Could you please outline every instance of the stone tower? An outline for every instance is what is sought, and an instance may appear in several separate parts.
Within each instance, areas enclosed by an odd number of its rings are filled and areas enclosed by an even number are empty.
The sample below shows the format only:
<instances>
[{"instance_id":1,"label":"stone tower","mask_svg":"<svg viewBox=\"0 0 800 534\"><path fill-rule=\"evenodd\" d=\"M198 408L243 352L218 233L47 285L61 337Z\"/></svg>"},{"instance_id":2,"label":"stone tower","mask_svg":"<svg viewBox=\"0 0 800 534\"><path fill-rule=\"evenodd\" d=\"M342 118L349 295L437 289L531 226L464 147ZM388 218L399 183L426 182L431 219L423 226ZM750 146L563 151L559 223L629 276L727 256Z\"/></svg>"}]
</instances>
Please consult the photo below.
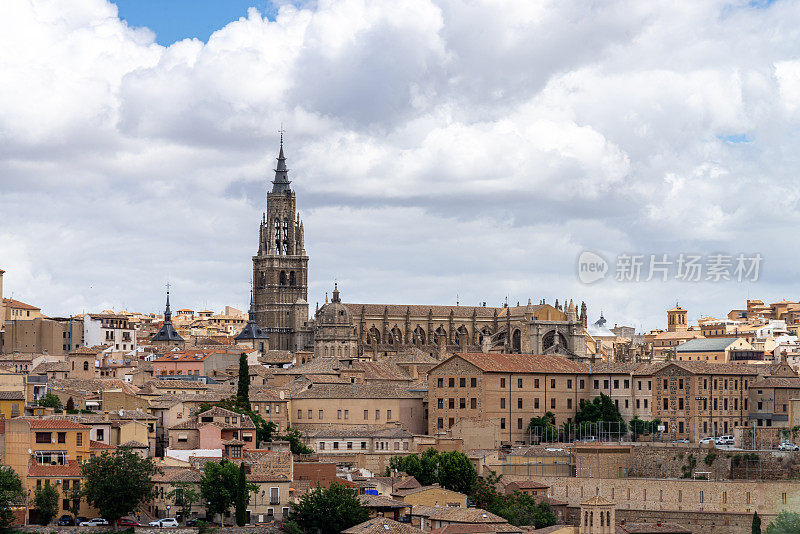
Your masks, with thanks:
<instances>
[{"instance_id":1,"label":"stone tower","mask_svg":"<svg viewBox=\"0 0 800 534\"><path fill-rule=\"evenodd\" d=\"M253 259L254 300L255 320L269 336L271 349L296 351L305 347L309 341L307 290L308 257L305 250L303 225L296 210L295 192L291 189L283 146L283 135L281 134L280 147L272 188L267 193L266 210L263 215L260 227L258 253Z\"/></svg>"},{"instance_id":2,"label":"stone tower","mask_svg":"<svg viewBox=\"0 0 800 534\"><path fill-rule=\"evenodd\" d=\"M683 331L687 331L687 311L678 305L676 303L676 307L667 311L668 332Z\"/></svg>"},{"instance_id":3,"label":"stone tower","mask_svg":"<svg viewBox=\"0 0 800 534\"><path fill-rule=\"evenodd\" d=\"M579 534L614 534L616 530L615 504L597 495L580 504L580 523Z\"/></svg>"}]
</instances>

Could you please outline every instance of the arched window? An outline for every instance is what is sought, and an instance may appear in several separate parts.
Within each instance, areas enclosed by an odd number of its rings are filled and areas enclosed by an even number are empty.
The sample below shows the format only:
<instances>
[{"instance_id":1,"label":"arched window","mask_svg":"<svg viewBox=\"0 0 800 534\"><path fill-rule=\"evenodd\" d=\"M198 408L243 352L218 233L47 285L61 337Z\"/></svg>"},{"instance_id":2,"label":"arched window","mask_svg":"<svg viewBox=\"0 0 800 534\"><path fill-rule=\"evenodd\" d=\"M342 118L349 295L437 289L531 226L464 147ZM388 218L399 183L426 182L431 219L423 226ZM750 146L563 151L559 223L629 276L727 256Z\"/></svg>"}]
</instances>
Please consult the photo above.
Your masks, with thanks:
<instances>
[{"instance_id":1,"label":"arched window","mask_svg":"<svg viewBox=\"0 0 800 534\"><path fill-rule=\"evenodd\" d=\"M88 371L89 367L89 365L88 361L84 361L83 365L84 371Z\"/></svg>"},{"instance_id":2,"label":"arched window","mask_svg":"<svg viewBox=\"0 0 800 534\"><path fill-rule=\"evenodd\" d=\"M601 527L605 526L604 515L602 511L600 513L600 525Z\"/></svg>"},{"instance_id":3,"label":"arched window","mask_svg":"<svg viewBox=\"0 0 800 534\"><path fill-rule=\"evenodd\" d=\"M281 253L281 228L280 221L278 218L274 218L274 249L276 253Z\"/></svg>"},{"instance_id":4,"label":"arched window","mask_svg":"<svg viewBox=\"0 0 800 534\"><path fill-rule=\"evenodd\" d=\"M283 248L283 254L288 254L289 236L289 223L288 219L284 219L283 224L282 238Z\"/></svg>"},{"instance_id":5,"label":"arched window","mask_svg":"<svg viewBox=\"0 0 800 534\"><path fill-rule=\"evenodd\" d=\"M260 287L264 288L265 286L266 288L267 283L266 278L267 280L266 273L267 272L261 272L260 277Z\"/></svg>"},{"instance_id":6,"label":"arched window","mask_svg":"<svg viewBox=\"0 0 800 534\"><path fill-rule=\"evenodd\" d=\"M290 271L289 276L289 285L291 286L295 286L296 284L295 272L294 271Z\"/></svg>"},{"instance_id":7,"label":"arched window","mask_svg":"<svg viewBox=\"0 0 800 534\"><path fill-rule=\"evenodd\" d=\"M521 333L519 329L514 329L512 336L512 353L521 353Z\"/></svg>"},{"instance_id":8,"label":"arched window","mask_svg":"<svg viewBox=\"0 0 800 534\"><path fill-rule=\"evenodd\" d=\"M285 271L281 271L279 275L279 283L281 286L285 286L287 282L286 272Z\"/></svg>"},{"instance_id":9,"label":"arched window","mask_svg":"<svg viewBox=\"0 0 800 534\"><path fill-rule=\"evenodd\" d=\"M418 346L426 345L426 334L424 330L421 326L417 326L414 330L413 334L414 344Z\"/></svg>"},{"instance_id":10,"label":"arched window","mask_svg":"<svg viewBox=\"0 0 800 534\"><path fill-rule=\"evenodd\" d=\"M590 512L590 526L593 526L593 512Z\"/></svg>"},{"instance_id":11,"label":"arched window","mask_svg":"<svg viewBox=\"0 0 800 534\"><path fill-rule=\"evenodd\" d=\"M606 514L606 524L607 526L611 526L610 511L607 511Z\"/></svg>"},{"instance_id":12,"label":"arched window","mask_svg":"<svg viewBox=\"0 0 800 534\"><path fill-rule=\"evenodd\" d=\"M588 526L589 522L589 513L587 510L584 514L584 526Z\"/></svg>"}]
</instances>

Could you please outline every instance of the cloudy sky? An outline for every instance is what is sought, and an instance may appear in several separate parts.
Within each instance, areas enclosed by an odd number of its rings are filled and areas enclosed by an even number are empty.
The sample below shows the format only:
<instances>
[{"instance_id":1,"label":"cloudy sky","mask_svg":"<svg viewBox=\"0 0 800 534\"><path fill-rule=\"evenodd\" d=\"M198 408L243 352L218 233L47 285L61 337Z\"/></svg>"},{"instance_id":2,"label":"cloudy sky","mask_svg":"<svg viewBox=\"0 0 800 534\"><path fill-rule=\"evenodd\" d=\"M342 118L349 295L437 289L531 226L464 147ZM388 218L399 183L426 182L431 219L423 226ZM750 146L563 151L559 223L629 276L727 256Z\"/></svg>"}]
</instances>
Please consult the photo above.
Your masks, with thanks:
<instances>
[{"instance_id":1,"label":"cloudy sky","mask_svg":"<svg viewBox=\"0 0 800 534\"><path fill-rule=\"evenodd\" d=\"M800 3L787 1L602 1L406 0L402 2L327 0L301 5L263 2L180 2L81 0L9 0L0 6L0 268L5 269L5 294L41 306L46 314L57 315L109 309L161 310L165 283L169 279L177 307L245 306L259 222L277 150L280 124L286 129L286 152L310 253L311 308L338 280L345 300L359 302L496 304L569 298L588 301L590 316L644 328L664 327L664 311L679 300L694 320L702 314L721 315L749 298L797 299L800 133ZM762 256L757 280L682 281L673 262L667 277L646 281L651 253L675 262L680 254L700 256L706 270L712 254L735 257L739 254ZM577 277L577 257L587 249L608 260L607 278L587 285ZM616 281L620 255L643 255L641 280Z\"/></svg>"}]
</instances>

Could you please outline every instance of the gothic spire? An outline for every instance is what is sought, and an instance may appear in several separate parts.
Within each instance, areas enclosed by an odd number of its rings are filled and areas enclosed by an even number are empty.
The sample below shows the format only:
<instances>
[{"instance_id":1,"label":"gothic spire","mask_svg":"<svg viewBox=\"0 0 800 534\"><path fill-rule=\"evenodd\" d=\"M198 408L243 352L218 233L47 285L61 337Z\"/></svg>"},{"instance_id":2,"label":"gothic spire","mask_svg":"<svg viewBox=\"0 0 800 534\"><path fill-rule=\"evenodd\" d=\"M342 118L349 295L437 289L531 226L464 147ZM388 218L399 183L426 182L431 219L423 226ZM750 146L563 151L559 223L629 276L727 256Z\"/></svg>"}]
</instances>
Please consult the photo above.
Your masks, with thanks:
<instances>
[{"instance_id":1,"label":"gothic spire","mask_svg":"<svg viewBox=\"0 0 800 534\"><path fill-rule=\"evenodd\" d=\"M167 322L171 323L171 314L169 296L169 284L167 284L166 301L166 305L164 315L164 322L167 323Z\"/></svg>"},{"instance_id":2,"label":"gothic spire","mask_svg":"<svg viewBox=\"0 0 800 534\"><path fill-rule=\"evenodd\" d=\"M272 193L283 193L287 191L291 191L290 186L290 182L288 179L288 170L286 166L286 159L284 155L283 144L283 130L280 131L280 148L277 160L277 167L274 169L275 173L275 178L272 182L273 186Z\"/></svg>"}]
</instances>

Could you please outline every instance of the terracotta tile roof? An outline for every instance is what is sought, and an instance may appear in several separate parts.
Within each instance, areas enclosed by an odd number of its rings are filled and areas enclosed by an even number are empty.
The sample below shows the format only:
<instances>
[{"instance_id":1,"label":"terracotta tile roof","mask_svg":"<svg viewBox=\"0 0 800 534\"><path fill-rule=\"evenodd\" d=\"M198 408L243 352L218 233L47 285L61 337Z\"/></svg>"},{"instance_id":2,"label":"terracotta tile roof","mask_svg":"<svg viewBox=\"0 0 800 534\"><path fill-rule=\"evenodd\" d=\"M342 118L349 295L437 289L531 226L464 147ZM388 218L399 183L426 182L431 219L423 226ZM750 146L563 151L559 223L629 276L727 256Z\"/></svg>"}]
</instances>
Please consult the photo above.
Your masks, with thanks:
<instances>
[{"instance_id":1,"label":"terracotta tile roof","mask_svg":"<svg viewBox=\"0 0 800 534\"><path fill-rule=\"evenodd\" d=\"M399 509L406 508L411 508L411 505L400 500L395 499L383 496L373 495L359 495L359 498L364 506L375 508L395 508Z\"/></svg>"},{"instance_id":2,"label":"terracotta tile roof","mask_svg":"<svg viewBox=\"0 0 800 534\"><path fill-rule=\"evenodd\" d=\"M424 531L405 523L401 523L385 517L375 517L342 531L342 534L420 534Z\"/></svg>"},{"instance_id":3,"label":"terracotta tile roof","mask_svg":"<svg viewBox=\"0 0 800 534\"><path fill-rule=\"evenodd\" d=\"M521 527L516 527L507 523L454 523L432 530L432 534L496 534L503 533L505 534L520 533L524 531ZM563 525L558 525L559 530L566 527Z\"/></svg>"},{"instance_id":4,"label":"terracotta tile roof","mask_svg":"<svg viewBox=\"0 0 800 534\"><path fill-rule=\"evenodd\" d=\"M28 467L28 478L78 478L82 477L81 466L76 460L68 460L66 465L56 465L38 464L35 460L31 460Z\"/></svg>"},{"instance_id":5,"label":"terracotta tile roof","mask_svg":"<svg viewBox=\"0 0 800 534\"><path fill-rule=\"evenodd\" d=\"M113 450L117 448L113 445L105 444L105 443L93 440L90 440L90 450Z\"/></svg>"},{"instance_id":6,"label":"terracotta tile roof","mask_svg":"<svg viewBox=\"0 0 800 534\"><path fill-rule=\"evenodd\" d=\"M630 523L618 524L616 527L616 534L691 534L692 530L679 524L673 523L662 522L660 523Z\"/></svg>"},{"instance_id":7,"label":"terracotta tile roof","mask_svg":"<svg viewBox=\"0 0 800 534\"><path fill-rule=\"evenodd\" d=\"M518 373L540 372L553 373L588 373L588 365L569 360L563 357L554 355L508 354L480 353L459 353L452 356L460 358L474 365L485 372ZM435 369L450 359L440 364Z\"/></svg>"},{"instance_id":8,"label":"terracotta tile roof","mask_svg":"<svg viewBox=\"0 0 800 534\"><path fill-rule=\"evenodd\" d=\"M783 388L800 389L800 377L765 377L755 381L749 388Z\"/></svg>"},{"instance_id":9,"label":"terracotta tile roof","mask_svg":"<svg viewBox=\"0 0 800 534\"><path fill-rule=\"evenodd\" d=\"M755 376L759 374L759 370L752 365L745 363L717 363L701 361L681 361L674 360L660 364L658 368L653 371L655 373L662 370L671 365L674 365L684 369L689 372L695 374L738 375L748 375Z\"/></svg>"},{"instance_id":10,"label":"terracotta tile roof","mask_svg":"<svg viewBox=\"0 0 800 534\"><path fill-rule=\"evenodd\" d=\"M142 448L146 449L150 447L149 446L138 441L134 440L130 440L120 445L120 447L137 448Z\"/></svg>"},{"instance_id":11,"label":"terracotta tile roof","mask_svg":"<svg viewBox=\"0 0 800 534\"><path fill-rule=\"evenodd\" d=\"M168 352L163 356L153 361L156 363L161 362L185 362L203 361L212 355L219 354L236 354L236 351L227 349L198 349L194 350L187 350Z\"/></svg>"},{"instance_id":12,"label":"terracotta tile roof","mask_svg":"<svg viewBox=\"0 0 800 534\"><path fill-rule=\"evenodd\" d=\"M8 298L3 298L3 305L9 308L29 310L40 310L40 308L34 306L14 299Z\"/></svg>"},{"instance_id":13,"label":"terracotta tile roof","mask_svg":"<svg viewBox=\"0 0 800 534\"><path fill-rule=\"evenodd\" d=\"M345 383L343 384L315 384L307 389L293 395L293 397L298 399L307 398L315 398L319 399L334 398L386 399L407 398L419 398L423 396L418 393L414 393L404 388L389 384L378 383L368 384L355 384Z\"/></svg>"},{"instance_id":14,"label":"terracotta tile roof","mask_svg":"<svg viewBox=\"0 0 800 534\"><path fill-rule=\"evenodd\" d=\"M65 361L56 361L54 362L43 362L38 365L31 371L30 370L30 374L41 374L49 372L70 372L70 364Z\"/></svg>"},{"instance_id":15,"label":"terracotta tile roof","mask_svg":"<svg viewBox=\"0 0 800 534\"><path fill-rule=\"evenodd\" d=\"M89 427L75 421L63 419L31 419L25 418L31 429L55 429L53 430L67 429L88 430Z\"/></svg>"},{"instance_id":16,"label":"terracotta tile roof","mask_svg":"<svg viewBox=\"0 0 800 534\"><path fill-rule=\"evenodd\" d=\"M156 483L187 482L194 482L199 483L201 477L201 473L195 469L182 467L162 467L162 473L157 474L152 477L152 481Z\"/></svg>"},{"instance_id":17,"label":"terracotta tile roof","mask_svg":"<svg viewBox=\"0 0 800 534\"><path fill-rule=\"evenodd\" d=\"M96 355L101 351L84 346L83 346L74 350L69 353L71 355Z\"/></svg>"},{"instance_id":18,"label":"terracotta tile roof","mask_svg":"<svg viewBox=\"0 0 800 534\"><path fill-rule=\"evenodd\" d=\"M485 510L477 508L465 508L425 506L413 506L411 515L420 516L424 516L432 520L436 520L460 523L508 523L505 519Z\"/></svg>"},{"instance_id":19,"label":"terracotta tile roof","mask_svg":"<svg viewBox=\"0 0 800 534\"><path fill-rule=\"evenodd\" d=\"M352 368L356 370L364 371L364 380L379 380L402 381L410 382L412 380L410 376L393 362L385 361L358 361L353 363Z\"/></svg>"},{"instance_id":20,"label":"terracotta tile roof","mask_svg":"<svg viewBox=\"0 0 800 534\"><path fill-rule=\"evenodd\" d=\"M302 365L286 369L276 369L275 374L301 375L312 374L333 374L338 375L342 369L347 366L341 363L338 359L332 358L316 358Z\"/></svg>"},{"instance_id":21,"label":"terracotta tile roof","mask_svg":"<svg viewBox=\"0 0 800 534\"><path fill-rule=\"evenodd\" d=\"M0 400L24 400L24 393L21 391L0 391Z\"/></svg>"},{"instance_id":22,"label":"terracotta tile roof","mask_svg":"<svg viewBox=\"0 0 800 534\"><path fill-rule=\"evenodd\" d=\"M60 390L73 390L80 391L84 393L95 393L99 391L113 390L118 389L128 394L133 395L139 392L139 388L121 379L111 378L94 378L88 379L67 378L63 379L55 379L50 381L50 388Z\"/></svg>"},{"instance_id":23,"label":"terracotta tile roof","mask_svg":"<svg viewBox=\"0 0 800 534\"><path fill-rule=\"evenodd\" d=\"M148 382L144 385L154 388L161 389L208 389L208 385L200 381L175 379L174 380L166 379L155 379Z\"/></svg>"},{"instance_id":24,"label":"terracotta tile roof","mask_svg":"<svg viewBox=\"0 0 800 534\"><path fill-rule=\"evenodd\" d=\"M437 483L433 485L425 486L421 486L413 488L403 489L397 489L393 491L392 495L395 496L405 497L405 496L428 491L433 490L437 490L442 491L446 493L451 493L460 496L466 497L466 495L440 487Z\"/></svg>"}]
</instances>

